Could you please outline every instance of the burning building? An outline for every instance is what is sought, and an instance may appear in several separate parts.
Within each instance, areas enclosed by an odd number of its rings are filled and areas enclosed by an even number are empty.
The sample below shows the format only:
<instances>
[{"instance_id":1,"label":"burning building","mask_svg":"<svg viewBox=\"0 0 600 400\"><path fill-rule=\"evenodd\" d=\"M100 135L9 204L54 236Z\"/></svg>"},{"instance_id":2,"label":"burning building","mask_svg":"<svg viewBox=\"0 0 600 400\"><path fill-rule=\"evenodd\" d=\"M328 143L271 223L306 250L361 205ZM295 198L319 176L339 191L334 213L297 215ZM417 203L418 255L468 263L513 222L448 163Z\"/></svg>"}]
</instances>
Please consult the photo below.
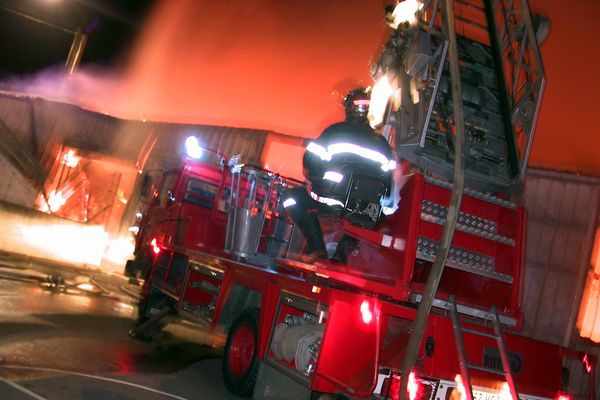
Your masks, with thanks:
<instances>
[{"instance_id":1,"label":"burning building","mask_svg":"<svg viewBox=\"0 0 600 400\"><path fill-rule=\"evenodd\" d=\"M301 139L263 130L184 124L175 124L126 120L86 110L74 105L21 95L5 93L0 96L0 161L3 167L1 201L14 215L14 208L18 207L22 219L25 214L29 227L16 229L22 234L13 235L5 220L5 230L0 245L4 250L32 253L45 257L96 265L112 261L121 268L124 259L131 250L129 227L135 222L135 213L144 207L138 192L146 174L180 164L185 137L193 134L201 140L203 147L218 151L228 157L239 153L247 163L264 164L269 152L274 155L272 165L278 172L289 173L300 165ZM290 161L289 165L275 155L284 153L290 158L289 148L296 151L297 160ZM73 237L85 237L84 244L73 246ZM88 256L74 255L83 247ZM61 236L64 232L64 241L56 240ZM21 228L23 220L16 223ZM25 243L18 243L20 239L25 239Z\"/></svg>"}]
</instances>

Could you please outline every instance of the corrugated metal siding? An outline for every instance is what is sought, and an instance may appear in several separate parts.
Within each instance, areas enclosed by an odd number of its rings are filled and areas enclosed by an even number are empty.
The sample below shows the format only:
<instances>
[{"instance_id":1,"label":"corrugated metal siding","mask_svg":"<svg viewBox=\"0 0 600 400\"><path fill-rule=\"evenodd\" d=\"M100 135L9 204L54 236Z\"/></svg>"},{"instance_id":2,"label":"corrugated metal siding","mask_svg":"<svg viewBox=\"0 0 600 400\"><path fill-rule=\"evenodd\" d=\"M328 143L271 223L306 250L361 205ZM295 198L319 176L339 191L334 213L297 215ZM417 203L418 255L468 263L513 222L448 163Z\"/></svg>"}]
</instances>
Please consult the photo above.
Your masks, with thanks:
<instances>
[{"instance_id":1,"label":"corrugated metal siding","mask_svg":"<svg viewBox=\"0 0 600 400\"><path fill-rule=\"evenodd\" d=\"M29 181L22 176L18 170L14 168L12 164L8 161L0 154L0 202L6 202L29 208L33 207L36 197L38 193L38 189L31 185Z\"/></svg>"},{"instance_id":2,"label":"corrugated metal siding","mask_svg":"<svg viewBox=\"0 0 600 400\"><path fill-rule=\"evenodd\" d=\"M8 161L29 159L36 165L14 166L30 181L45 174L34 173L36 169L47 172L52 166L60 149L64 145L74 146L81 149L109 155L134 165L140 156L140 151L149 138L156 138L157 142L150 158L152 168L161 168L168 163L174 164L179 162L184 138L191 134L198 135L203 146L220 151L227 156L242 154L244 162L259 164L268 131L240 128L183 124L175 124L124 120L82 109L78 106L10 93L0 92L0 132L9 144L0 146ZM18 149L20 157L7 157Z\"/></svg>"},{"instance_id":3,"label":"corrugated metal siding","mask_svg":"<svg viewBox=\"0 0 600 400\"><path fill-rule=\"evenodd\" d=\"M28 97L25 97L3 94L0 97L0 119L9 127L13 130L16 138L23 143L27 143L29 146L32 136L31 127L33 103L32 99Z\"/></svg>"},{"instance_id":4,"label":"corrugated metal siding","mask_svg":"<svg viewBox=\"0 0 600 400\"><path fill-rule=\"evenodd\" d=\"M40 151L45 154L57 144L61 146L64 140L80 144L84 144L94 150L134 161L142 144L149 134L157 136L162 140L157 150L162 149L167 153L179 146L176 140L191 134L199 135L207 147L221 150L224 154L229 155L240 153L246 155L248 162L259 162L265 139L268 131L242 128L200 125L148 122L124 120L82 109L78 106L8 93L0 93L0 119L11 131L14 136L35 155ZM35 148L36 143L40 149Z\"/></svg>"},{"instance_id":5,"label":"corrugated metal siding","mask_svg":"<svg viewBox=\"0 0 600 400\"><path fill-rule=\"evenodd\" d=\"M587 340L580 338L575 326L592 247L600 202L600 178L588 177L532 169L527 174L523 202L528 212L527 245L523 303L524 320L522 334L541 340L600 355L600 347ZM571 374L571 387L579 389L578 397L587 396L586 380L581 361L573 361L568 364ZM600 387L600 376L596 381L596 387Z\"/></svg>"},{"instance_id":6,"label":"corrugated metal siding","mask_svg":"<svg viewBox=\"0 0 600 400\"><path fill-rule=\"evenodd\" d=\"M526 267L523 305L524 319L524 332L539 339L559 344L568 344L573 314L573 304L580 295L582 282L588 263L600 199L600 180L595 178L579 177L575 175L550 172L539 170L530 170L526 179L523 201L528 213Z\"/></svg>"},{"instance_id":7,"label":"corrugated metal siding","mask_svg":"<svg viewBox=\"0 0 600 400\"><path fill-rule=\"evenodd\" d=\"M242 161L246 163L260 164L263 150L268 131L249 129L216 126L194 125L162 124L157 123L149 125L143 125L144 129L151 130L153 135L159 138L152 158L155 166L166 163L175 164L179 162L185 138L190 135L197 136L202 147L220 152L227 157L238 154L242 155Z\"/></svg>"}]
</instances>

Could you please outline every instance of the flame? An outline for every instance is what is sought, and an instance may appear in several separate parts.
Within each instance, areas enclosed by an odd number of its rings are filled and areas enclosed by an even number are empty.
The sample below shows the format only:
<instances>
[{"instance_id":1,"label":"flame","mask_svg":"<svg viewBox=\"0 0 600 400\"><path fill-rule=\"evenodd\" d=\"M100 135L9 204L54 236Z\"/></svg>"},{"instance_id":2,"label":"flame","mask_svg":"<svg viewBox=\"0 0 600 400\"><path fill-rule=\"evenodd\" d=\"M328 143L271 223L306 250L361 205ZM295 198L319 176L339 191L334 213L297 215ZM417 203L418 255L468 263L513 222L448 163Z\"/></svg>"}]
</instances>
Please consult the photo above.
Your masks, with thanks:
<instances>
[{"instance_id":1,"label":"flame","mask_svg":"<svg viewBox=\"0 0 600 400\"><path fill-rule=\"evenodd\" d=\"M46 213L54 213L61 209L66 203L68 199L69 195L65 195L60 191L53 190L48 193L46 202L42 200L38 206L39 210Z\"/></svg>"},{"instance_id":2,"label":"flame","mask_svg":"<svg viewBox=\"0 0 600 400\"><path fill-rule=\"evenodd\" d=\"M577 328L581 337L585 338L589 338L596 343L600 342L600 278L591 269L588 274L586 283L582 297L577 323Z\"/></svg>"},{"instance_id":3,"label":"flame","mask_svg":"<svg viewBox=\"0 0 600 400\"><path fill-rule=\"evenodd\" d=\"M119 266L124 266L126 260L130 258L134 251L135 245L133 237L129 236L130 237L121 237L114 239L108 241L104 255L104 260L112 263Z\"/></svg>"},{"instance_id":4,"label":"flame","mask_svg":"<svg viewBox=\"0 0 600 400\"><path fill-rule=\"evenodd\" d=\"M369 123L374 128L380 125L384 122L386 109L390 99L394 93L395 90L386 74L383 74L374 85L371 92L370 106L368 114Z\"/></svg>"},{"instance_id":5,"label":"flame","mask_svg":"<svg viewBox=\"0 0 600 400\"><path fill-rule=\"evenodd\" d=\"M456 387L460 395L460 399L462 400L466 398L466 390L462 380L462 376L459 374L457 374L454 379L457 385L457 387Z\"/></svg>"},{"instance_id":6,"label":"flame","mask_svg":"<svg viewBox=\"0 0 600 400\"><path fill-rule=\"evenodd\" d=\"M406 0L397 4L392 14L394 18L392 26L395 30L401 23L407 23L413 25L417 22L417 18L416 14L422 9L423 5L419 0Z\"/></svg>"},{"instance_id":7,"label":"flame","mask_svg":"<svg viewBox=\"0 0 600 400\"><path fill-rule=\"evenodd\" d=\"M26 246L32 250L32 254L40 254L46 257L78 264L88 264L98 266L101 264L105 248L108 243L108 235L101 226L92 226L69 224L49 223L51 224L27 225L20 224L16 228L16 232Z\"/></svg>"},{"instance_id":8,"label":"flame","mask_svg":"<svg viewBox=\"0 0 600 400\"><path fill-rule=\"evenodd\" d=\"M41 224L15 224L15 241L21 241L27 250L28 254L45 258L76 264L84 264L114 270L121 271L127 259L132 256L134 248L134 241L132 237L119 237L111 240L108 234L101 225L90 226L72 223L55 223Z\"/></svg>"},{"instance_id":9,"label":"flame","mask_svg":"<svg viewBox=\"0 0 600 400\"><path fill-rule=\"evenodd\" d=\"M512 397L509 386L507 382L504 382L502 385L500 393L500 400L512 400Z\"/></svg>"},{"instance_id":10,"label":"flame","mask_svg":"<svg viewBox=\"0 0 600 400\"><path fill-rule=\"evenodd\" d=\"M81 158L76 155L75 151L71 149L66 153L64 154L63 159L63 164L67 166L68 167L73 168L77 167Z\"/></svg>"}]
</instances>

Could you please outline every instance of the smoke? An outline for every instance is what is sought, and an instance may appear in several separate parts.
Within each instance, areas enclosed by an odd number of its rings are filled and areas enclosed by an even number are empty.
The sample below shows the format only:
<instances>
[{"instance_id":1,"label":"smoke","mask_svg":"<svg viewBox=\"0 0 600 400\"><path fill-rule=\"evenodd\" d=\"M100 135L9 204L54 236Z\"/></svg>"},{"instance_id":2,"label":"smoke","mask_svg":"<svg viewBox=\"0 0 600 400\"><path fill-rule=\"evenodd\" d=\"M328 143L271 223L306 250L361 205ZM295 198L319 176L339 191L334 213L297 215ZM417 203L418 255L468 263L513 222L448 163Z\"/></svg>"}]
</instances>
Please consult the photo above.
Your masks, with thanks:
<instances>
[{"instance_id":1,"label":"smoke","mask_svg":"<svg viewBox=\"0 0 600 400\"><path fill-rule=\"evenodd\" d=\"M75 104L97 112L119 116L120 112L114 105L123 95L122 89L123 83L120 74L116 71L105 68L90 66L82 67L70 76L66 75L61 67L52 66L29 76L17 76L4 80L0 85L3 90L41 97L51 100Z\"/></svg>"},{"instance_id":2,"label":"smoke","mask_svg":"<svg viewBox=\"0 0 600 400\"><path fill-rule=\"evenodd\" d=\"M122 70L110 70L84 65L68 79L56 66L25 78L15 78L3 83L3 88L76 104L88 109L122 118L184 123L207 124L266 129L302 136L315 136L328 124L343 117L338 97L332 96L356 84L370 84L368 66L385 30L381 22L382 8L378 2L367 4L360 0L345 0L290 2L275 0L259 0L251 2L215 2L207 0L162 0L156 6L129 55L129 61Z\"/></svg>"},{"instance_id":3,"label":"smoke","mask_svg":"<svg viewBox=\"0 0 600 400\"><path fill-rule=\"evenodd\" d=\"M248 2L216 2L205 0L189 0L169 1L163 0L158 6L141 37L127 73L127 90L137 101L142 112L160 120L214 124L267 129L295 135L316 136L320 129L343 115L337 99L330 94L343 81L370 83L368 68L373 53L377 48L384 28L381 22L382 10L379 4L353 0L286 2L267 0Z\"/></svg>"},{"instance_id":4,"label":"smoke","mask_svg":"<svg viewBox=\"0 0 600 400\"><path fill-rule=\"evenodd\" d=\"M210 124L274 130L283 133L314 138L327 124L343 117L338 100L331 91L343 92L355 83L371 84L367 69L387 32L382 23L382 2L367 2L359 0L343 0L288 2L277 0L257 0L249 2L218 2L206 0L161 0L156 6L129 55L129 61L123 69L105 70L84 65L74 76L67 80L57 68L42 71L34 76L2 83L0 87L78 104L89 109L123 118L199 124ZM589 107L581 107L581 102L564 102L565 98L579 98L586 87L594 87L600 76L593 70L598 52L572 51L579 37L594 37L598 30L593 22L600 10L600 3L594 3L586 13L566 2L534 0L533 7L552 19L553 31L542 49L549 84L543 102L531 163L542 167L595 172L600 168L594 149L598 140L594 132L596 99L587 100ZM576 132L580 140L563 141L565 132ZM573 65L583 66L576 74Z\"/></svg>"}]
</instances>

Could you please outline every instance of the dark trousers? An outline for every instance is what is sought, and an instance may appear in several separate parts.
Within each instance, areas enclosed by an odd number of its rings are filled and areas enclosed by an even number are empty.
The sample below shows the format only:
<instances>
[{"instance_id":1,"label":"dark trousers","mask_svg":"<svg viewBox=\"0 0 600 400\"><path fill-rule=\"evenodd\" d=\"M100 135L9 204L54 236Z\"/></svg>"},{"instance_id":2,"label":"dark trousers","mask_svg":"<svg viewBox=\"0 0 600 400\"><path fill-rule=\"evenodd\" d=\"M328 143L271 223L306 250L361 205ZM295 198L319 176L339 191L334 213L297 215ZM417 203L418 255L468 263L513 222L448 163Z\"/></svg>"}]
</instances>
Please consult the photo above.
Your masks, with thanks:
<instances>
[{"instance_id":1,"label":"dark trousers","mask_svg":"<svg viewBox=\"0 0 600 400\"><path fill-rule=\"evenodd\" d=\"M301 230L307 241L307 245L303 252L307 254L316 254L320 256L325 256L327 254L320 223L318 219L318 215L333 216L339 215L332 208L324 204L318 202L311 198L304 187L295 187L286 193L285 200L293 199L295 203L286 207L286 211L290 214L296 226ZM358 247L358 240L345 234L338 244L332 260L343 263L347 263L348 256Z\"/></svg>"},{"instance_id":2,"label":"dark trousers","mask_svg":"<svg viewBox=\"0 0 600 400\"><path fill-rule=\"evenodd\" d=\"M313 253L325 254L326 252L322 230L316 213L327 213L329 207L318 202L312 199L304 187L296 187L289 190L285 196L285 201L291 202L292 198L294 203L285 208L291 217L295 225L300 229L307 241L307 245L303 252L308 254Z\"/></svg>"}]
</instances>

